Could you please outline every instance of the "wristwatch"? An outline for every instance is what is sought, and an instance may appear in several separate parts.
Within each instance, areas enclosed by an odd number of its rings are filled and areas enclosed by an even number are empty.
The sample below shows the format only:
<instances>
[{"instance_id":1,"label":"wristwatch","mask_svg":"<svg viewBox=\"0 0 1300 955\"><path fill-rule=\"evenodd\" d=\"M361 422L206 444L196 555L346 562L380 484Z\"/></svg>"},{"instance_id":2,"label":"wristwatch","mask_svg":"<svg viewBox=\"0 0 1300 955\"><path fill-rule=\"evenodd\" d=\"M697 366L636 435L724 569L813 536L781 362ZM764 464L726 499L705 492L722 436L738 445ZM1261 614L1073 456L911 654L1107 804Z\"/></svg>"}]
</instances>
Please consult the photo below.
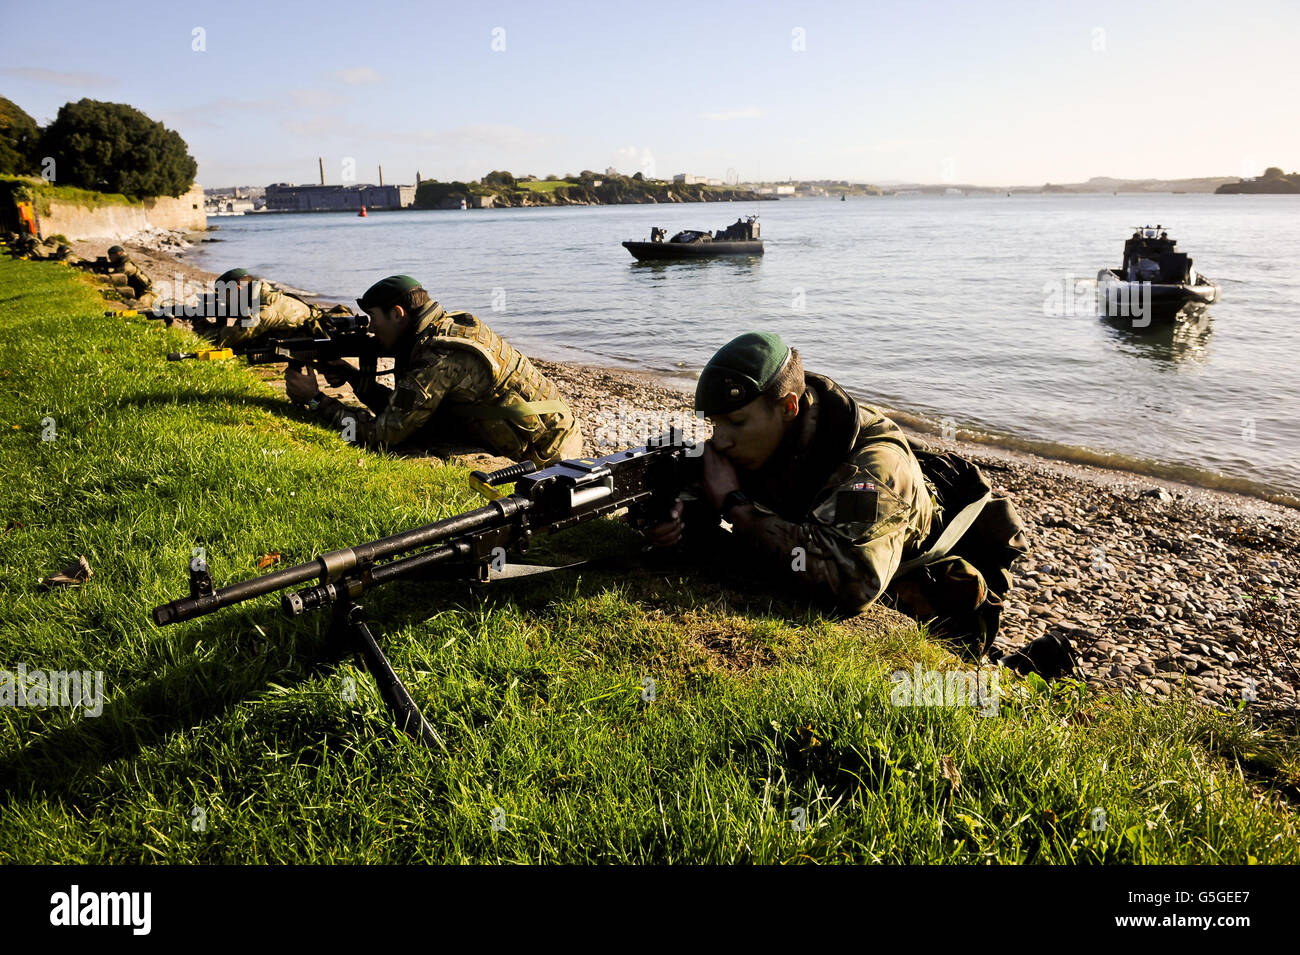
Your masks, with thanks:
<instances>
[{"instance_id":1,"label":"wristwatch","mask_svg":"<svg viewBox=\"0 0 1300 955\"><path fill-rule=\"evenodd\" d=\"M318 392L307 404L307 408L312 411L317 411L324 397L325 397L323 392Z\"/></svg>"},{"instance_id":2,"label":"wristwatch","mask_svg":"<svg viewBox=\"0 0 1300 955\"><path fill-rule=\"evenodd\" d=\"M737 489L728 493L724 498L721 504L720 509L722 516L730 522L730 513L735 507L751 504L751 499L742 491Z\"/></svg>"}]
</instances>

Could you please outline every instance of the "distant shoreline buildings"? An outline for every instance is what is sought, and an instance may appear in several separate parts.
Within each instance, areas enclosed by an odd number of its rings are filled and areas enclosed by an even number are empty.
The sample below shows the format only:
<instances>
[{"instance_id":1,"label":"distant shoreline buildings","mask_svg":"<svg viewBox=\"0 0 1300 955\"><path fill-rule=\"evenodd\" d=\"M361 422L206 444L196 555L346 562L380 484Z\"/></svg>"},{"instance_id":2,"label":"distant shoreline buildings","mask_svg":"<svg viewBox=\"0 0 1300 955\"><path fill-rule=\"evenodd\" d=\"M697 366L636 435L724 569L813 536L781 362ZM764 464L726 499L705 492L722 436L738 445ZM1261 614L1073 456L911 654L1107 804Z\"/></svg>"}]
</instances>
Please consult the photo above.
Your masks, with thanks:
<instances>
[{"instance_id":1,"label":"distant shoreline buildings","mask_svg":"<svg viewBox=\"0 0 1300 955\"><path fill-rule=\"evenodd\" d=\"M296 185L280 183L266 186L266 212L321 212L358 211L364 207L371 211L409 208L414 202L416 190L415 185L381 185L361 184L339 185Z\"/></svg>"},{"instance_id":2,"label":"distant shoreline buildings","mask_svg":"<svg viewBox=\"0 0 1300 955\"><path fill-rule=\"evenodd\" d=\"M998 187L959 184L892 183L884 186L846 180L799 180L738 182L734 173L729 173L726 181L684 172L673 175L670 181L636 174L628 178L609 166L603 175L585 170L580 176L547 176L544 181L530 174L517 177L498 170L472 182L425 180L416 172L416 185L385 185L381 166L379 185L350 183L301 185L278 183L264 187L229 187L204 190L208 216L272 213L349 212L413 209L484 209L539 205L582 205L824 198L1010 195L1069 193L1114 193L1207 192L1264 191L1253 180L1222 187L1227 178L1211 177L1194 180L1124 180L1096 177L1085 183ZM1265 184L1300 189L1300 177L1270 167Z\"/></svg>"}]
</instances>

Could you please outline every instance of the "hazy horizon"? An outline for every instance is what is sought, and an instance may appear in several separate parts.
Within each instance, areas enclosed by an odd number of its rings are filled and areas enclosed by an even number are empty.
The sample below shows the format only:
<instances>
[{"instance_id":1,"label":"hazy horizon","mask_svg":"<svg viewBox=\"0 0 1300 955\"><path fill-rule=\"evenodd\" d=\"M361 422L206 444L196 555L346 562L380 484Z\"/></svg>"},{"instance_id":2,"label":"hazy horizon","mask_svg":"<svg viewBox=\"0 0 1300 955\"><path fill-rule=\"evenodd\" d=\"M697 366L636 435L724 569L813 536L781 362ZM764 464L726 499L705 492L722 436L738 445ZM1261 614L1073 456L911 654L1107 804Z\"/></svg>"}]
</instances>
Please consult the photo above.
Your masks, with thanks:
<instances>
[{"instance_id":1,"label":"hazy horizon","mask_svg":"<svg viewBox=\"0 0 1300 955\"><path fill-rule=\"evenodd\" d=\"M1291 67L1291 43L1300 33L1300 9L1274 0L1249 0L1225 14L1209 1L1059 5L995 2L974 10L953 0L871 10L841 4L662 4L632 12L572 1L547 7L502 2L470 9L394 3L365 8L323 3L262 6L241 2L196 4L182 10L149 0L117 4L101 19L65 2L7 9L0 91L45 125L63 103L84 97L129 103L181 133L199 164L198 182L211 186L319 181L317 157L325 157L326 182L375 181L380 164L386 181L477 179L494 168L543 177L608 167L667 178L679 172L744 181L817 179L1014 186L1083 182L1091 178L1166 179L1259 175L1266 166L1300 169L1300 129L1294 121L1300 74Z\"/></svg>"}]
</instances>

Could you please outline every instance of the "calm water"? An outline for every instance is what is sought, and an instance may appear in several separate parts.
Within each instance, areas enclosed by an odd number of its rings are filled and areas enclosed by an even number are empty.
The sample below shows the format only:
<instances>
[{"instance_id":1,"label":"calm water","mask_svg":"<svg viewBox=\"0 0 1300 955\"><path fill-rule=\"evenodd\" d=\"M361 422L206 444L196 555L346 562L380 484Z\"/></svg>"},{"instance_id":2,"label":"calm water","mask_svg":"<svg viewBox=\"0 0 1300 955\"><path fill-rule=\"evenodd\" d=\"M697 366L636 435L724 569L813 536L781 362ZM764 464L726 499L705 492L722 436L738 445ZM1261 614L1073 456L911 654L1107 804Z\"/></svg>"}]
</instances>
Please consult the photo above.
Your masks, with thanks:
<instances>
[{"instance_id":1,"label":"calm water","mask_svg":"<svg viewBox=\"0 0 1300 955\"><path fill-rule=\"evenodd\" d=\"M1147 462L1160 472L1231 486L1238 479L1287 494L1300 494L1300 197L1160 195L1152 196L916 197L697 205L580 207L482 211L252 216L213 219L224 242L203 245L190 258L215 272L237 265L349 304L372 282L392 272L415 274L444 306L474 311L531 354L693 376L720 344L747 329L776 330L801 351L807 369L829 374L859 396L894 409L1065 456L1115 463ZM1135 224L1163 223L1203 273L1222 284L1222 300L1196 322L1138 330L1103 323L1074 279L1093 280L1099 267L1119 267L1124 239ZM618 242L648 236L651 226L716 229L757 210L768 252L761 258L681 264L637 265Z\"/></svg>"}]
</instances>

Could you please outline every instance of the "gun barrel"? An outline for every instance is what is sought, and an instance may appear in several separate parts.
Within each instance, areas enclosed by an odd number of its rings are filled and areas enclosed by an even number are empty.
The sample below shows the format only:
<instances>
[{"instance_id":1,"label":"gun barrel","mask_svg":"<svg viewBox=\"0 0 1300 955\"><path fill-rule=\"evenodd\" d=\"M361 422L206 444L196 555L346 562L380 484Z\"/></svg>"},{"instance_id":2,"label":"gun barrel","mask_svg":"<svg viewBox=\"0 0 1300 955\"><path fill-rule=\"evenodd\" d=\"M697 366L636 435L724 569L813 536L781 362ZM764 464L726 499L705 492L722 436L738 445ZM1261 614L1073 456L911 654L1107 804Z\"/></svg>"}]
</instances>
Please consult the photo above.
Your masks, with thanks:
<instances>
[{"instance_id":1,"label":"gun barrel","mask_svg":"<svg viewBox=\"0 0 1300 955\"><path fill-rule=\"evenodd\" d=\"M390 561L377 567L362 580L347 578L341 581L321 584L296 593L285 593L281 599L281 607L286 616L295 617L331 604L345 594L354 598L369 588L382 585L453 559L472 557L472 547L462 540L428 549L417 554Z\"/></svg>"},{"instance_id":2,"label":"gun barrel","mask_svg":"<svg viewBox=\"0 0 1300 955\"><path fill-rule=\"evenodd\" d=\"M469 512L386 537L324 554L312 561L279 570L266 575L237 582L206 596L182 598L154 608L152 615L156 625L163 626L195 618L228 606L316 579L323 583L331 581L358 566L431 544L450 537L486 528L509 520L532 506L531 501L509 496Z\"/></svg>"}]
</instances>

